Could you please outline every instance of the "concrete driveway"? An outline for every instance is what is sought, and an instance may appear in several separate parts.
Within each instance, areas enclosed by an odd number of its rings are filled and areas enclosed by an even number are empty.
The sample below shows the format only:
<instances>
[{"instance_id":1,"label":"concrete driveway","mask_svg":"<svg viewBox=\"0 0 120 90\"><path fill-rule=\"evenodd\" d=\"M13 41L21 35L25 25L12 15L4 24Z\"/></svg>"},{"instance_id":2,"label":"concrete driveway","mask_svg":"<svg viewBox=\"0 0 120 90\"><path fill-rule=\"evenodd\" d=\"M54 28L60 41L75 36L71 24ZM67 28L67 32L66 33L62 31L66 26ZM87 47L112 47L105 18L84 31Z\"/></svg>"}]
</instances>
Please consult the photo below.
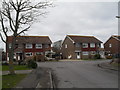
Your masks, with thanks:
<instances>
[{"instance_id":1,"label":"concrete driveway","mask_svg":"<svg viewBox=\"0 0 120 90\"><path fill-rule=\"evenodd\" d=\"M45 67L50 68L52 69L54 74L56 75L57 79L55 83L57 83L57 88L118 88L118 73L119 72L105 69L103 69L97 66L98 63L107 62L109 61L105 61L101 60L103 61L68 61L52 62L40 62L38 63L39 67Z\"/></svg>"}]
</instances>

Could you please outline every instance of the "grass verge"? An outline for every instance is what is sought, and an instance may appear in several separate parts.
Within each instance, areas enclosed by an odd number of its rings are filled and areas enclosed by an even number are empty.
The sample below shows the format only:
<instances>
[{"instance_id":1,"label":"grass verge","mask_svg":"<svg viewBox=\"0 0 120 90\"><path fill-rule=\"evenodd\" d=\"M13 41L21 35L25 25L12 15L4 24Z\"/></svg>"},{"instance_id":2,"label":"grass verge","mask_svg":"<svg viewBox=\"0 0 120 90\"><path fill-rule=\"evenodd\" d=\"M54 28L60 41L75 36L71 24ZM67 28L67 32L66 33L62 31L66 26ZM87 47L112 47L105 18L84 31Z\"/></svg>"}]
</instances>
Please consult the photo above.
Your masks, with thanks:
<instances>
[{"instance_id":1,"label":"grass verge","mask_svg":"<svg viewBox=\"0 0 120 90\"><path fill-rule=\"evenodd\" d=\"M30 70L30 68L29 68L25 65L14 65L14 70ZM2 65L2 71L8 71L9 69L9 65Z\"/></svg>"},{"instance_id":2,"label":"grass verge","mask_svg":"<svg viewBox=\"0 0 120 90\"><path fill-rule=\"evenodd\" d=\"M2 75L2 88L14 88L22 79L26 77L27 74L16 74L14 75Z\"/></svg>"}]
</instances>

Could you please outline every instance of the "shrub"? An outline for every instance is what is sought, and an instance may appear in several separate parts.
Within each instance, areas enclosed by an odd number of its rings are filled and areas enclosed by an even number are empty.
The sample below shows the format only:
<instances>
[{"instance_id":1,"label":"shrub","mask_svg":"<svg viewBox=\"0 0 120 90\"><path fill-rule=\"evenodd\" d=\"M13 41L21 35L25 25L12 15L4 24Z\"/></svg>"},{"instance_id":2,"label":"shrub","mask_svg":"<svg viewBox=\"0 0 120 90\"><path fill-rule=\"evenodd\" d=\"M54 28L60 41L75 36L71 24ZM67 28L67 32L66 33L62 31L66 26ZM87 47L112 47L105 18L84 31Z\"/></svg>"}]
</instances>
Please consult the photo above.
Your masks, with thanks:
<instances>
[{"instance_id":1,"label":"shrub","mask_svg":"<svg viewBox=\"0 0 120 90\"><path fill-rule=\"evenodd\" d=\"M100 54L97 54L93 57L96 59L101 59L101 58Z\"/></svg>"},{"instance_id":2,"label":"shrub","mask_svg":"<svg viewBox=\"0 0 120 90\"><path fill-rule=\"evenodd\" d=\"M30 68L34 68L33 69L37 68L37 64L34 60L30 59L32 60L28 60L27 66Z\"/></svg>"}]
</instances>

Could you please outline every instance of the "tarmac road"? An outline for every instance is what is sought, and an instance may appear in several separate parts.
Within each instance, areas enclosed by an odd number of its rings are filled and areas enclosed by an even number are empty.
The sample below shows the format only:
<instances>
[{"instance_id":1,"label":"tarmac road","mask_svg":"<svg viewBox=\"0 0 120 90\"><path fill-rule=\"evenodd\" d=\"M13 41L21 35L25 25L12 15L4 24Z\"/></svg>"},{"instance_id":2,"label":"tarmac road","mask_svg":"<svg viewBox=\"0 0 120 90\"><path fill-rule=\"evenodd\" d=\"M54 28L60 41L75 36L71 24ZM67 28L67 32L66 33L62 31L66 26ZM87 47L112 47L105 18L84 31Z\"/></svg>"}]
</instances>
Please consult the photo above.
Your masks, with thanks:
<instances>
[{"instance_id":1,"label":"tarmac road","mask_svg":"<svg viewBox=\"0 0 120 90\"><path fill-rule=\"evenodd\" d=\"M52 62L40 62L38 63L39 67L45 67L50 68L52 69L54 74L55 74L57 78L55 79L57 79L55 83L57 84L57 88L118 88L118 72L116 71L108 70L101 68L97 66L98 63L107 62L109 61L105 61L101 60L103 61L68 61Z\"/></svg>"}]
</instances>

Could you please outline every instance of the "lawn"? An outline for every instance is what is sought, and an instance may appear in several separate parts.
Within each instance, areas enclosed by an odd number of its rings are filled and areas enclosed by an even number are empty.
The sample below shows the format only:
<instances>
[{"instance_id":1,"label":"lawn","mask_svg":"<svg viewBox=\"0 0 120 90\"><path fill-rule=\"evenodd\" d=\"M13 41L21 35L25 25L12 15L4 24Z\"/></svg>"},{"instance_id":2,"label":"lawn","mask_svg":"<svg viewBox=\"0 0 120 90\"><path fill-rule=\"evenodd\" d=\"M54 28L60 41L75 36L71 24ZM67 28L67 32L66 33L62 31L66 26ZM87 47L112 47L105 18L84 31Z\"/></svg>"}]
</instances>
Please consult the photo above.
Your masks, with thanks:
<instances>
[{"instance_id":1,"label":"lawn","mask_svg":"<svg viewBox=\"0 0 120 90\"><path fill-rule=\"evenodd\" d=\"M14 65L14 70L30 70L30 68L29 68L25 65ZM7 65L2 65L2 71L8 71L9 70L9 66Z\"/></svg>"},{"instance_id":2,"label":"lawn","mask_svg":"<svg viewBox=\"0 0 120 90\"><path fill-rule=\"evenodd\" d=\"M27 74L16 74L14 75L2 75L2 88L14 88L21 80L25 78Z\"/></svg>"}]
</instances>

